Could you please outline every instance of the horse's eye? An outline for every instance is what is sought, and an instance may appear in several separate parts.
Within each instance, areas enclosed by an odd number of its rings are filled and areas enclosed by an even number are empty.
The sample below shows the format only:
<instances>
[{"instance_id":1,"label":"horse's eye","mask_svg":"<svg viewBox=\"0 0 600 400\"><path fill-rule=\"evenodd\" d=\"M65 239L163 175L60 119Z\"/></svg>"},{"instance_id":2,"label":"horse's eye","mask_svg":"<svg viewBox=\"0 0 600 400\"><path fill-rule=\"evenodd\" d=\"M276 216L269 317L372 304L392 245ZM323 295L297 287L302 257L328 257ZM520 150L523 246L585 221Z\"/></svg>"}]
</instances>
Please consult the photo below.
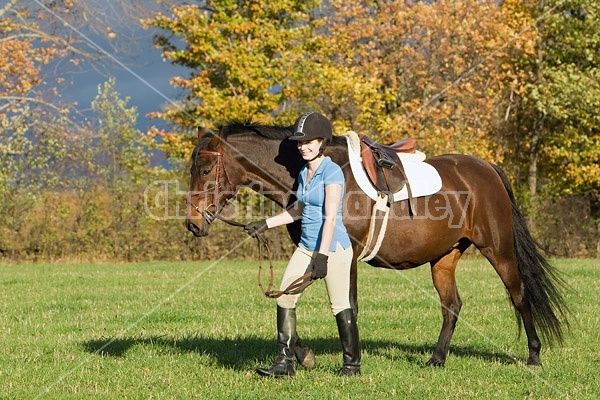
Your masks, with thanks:
<instances>
[{"instance_id":1,"label":"horse's eye","mask_svg":"<svg viewBox=\"0 0 600 400\"><path fill-rule=\"evenodd\" d=\"M201 175L204 176L208 175L210 172L210 170L208 170L204 169L206 170L201 170Z\"/></svg>"}]
</instances>

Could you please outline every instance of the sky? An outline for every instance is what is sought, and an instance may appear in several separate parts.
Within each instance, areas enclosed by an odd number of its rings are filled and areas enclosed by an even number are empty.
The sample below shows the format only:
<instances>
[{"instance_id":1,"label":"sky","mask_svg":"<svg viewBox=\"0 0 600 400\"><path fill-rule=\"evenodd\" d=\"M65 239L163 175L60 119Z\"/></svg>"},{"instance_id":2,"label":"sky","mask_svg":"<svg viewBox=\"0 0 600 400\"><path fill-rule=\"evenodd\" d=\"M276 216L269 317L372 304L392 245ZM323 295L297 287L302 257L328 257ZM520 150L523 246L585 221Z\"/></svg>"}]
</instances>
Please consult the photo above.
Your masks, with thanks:
<instances>
[{"instance_id":1,"label":"sky","mask_svg":"<svg viewBox=\"0 0 600 400\"><path fill-rule=\"evenodd\" d=\"M83 39L107 59L98 67L98 62L93 60L86 60L78 71L71 72L65 77L68 83L61 89L61 95L65 101L77 101L79 109L85 112L90 106L98 91L98 86L104 83L111 76L116 78L116 90L122 98L129 97L129 106L137 107L138 115L138 128L145 132L147 127L154 125L162 125L160 120L149 120L146 116L149 112L158 111L171 100L177 99L180 94L179 90L170 85L169 80L175 75L188 75L190 71L181 67L174 66L168 61L162 61L161 50L153 46L152 41L153 35L157 32L150 30L144 30L141 26L131 27L128 33L120 36L118 46L122 50L116 50L105 37L83 29L74 31L73 34Z\"/></svg>"},{"instance_id":2,"label":"sky","mask_svg":"<svg viewBox=\"0 0 600 400\"><path fill-rule=\"evenodd\" d=\"M118 60L129 69L124 68L115 62L111 62L108 71L101 71L90 69L83 72L71 74L69 78L70 84L61 93L66 100L74 100L78 102L79 108L84 110L89 107L92 101L97 96L98 86L104 83L110 75L116 78L116 91L123 97L130 97L129 106L136 106L138 113L138 128L145 131L148 126L159 123L158 121L151 121L145 116L150 112L159 111L162 105L168 103L168 99L175 100L179 92L168 83L171 77L184 72L181 68L177 68L161 59L160 50L151 47L151 40L147 40L148 50L137 56L119 56Z\"/></svg>"}]
</instances>

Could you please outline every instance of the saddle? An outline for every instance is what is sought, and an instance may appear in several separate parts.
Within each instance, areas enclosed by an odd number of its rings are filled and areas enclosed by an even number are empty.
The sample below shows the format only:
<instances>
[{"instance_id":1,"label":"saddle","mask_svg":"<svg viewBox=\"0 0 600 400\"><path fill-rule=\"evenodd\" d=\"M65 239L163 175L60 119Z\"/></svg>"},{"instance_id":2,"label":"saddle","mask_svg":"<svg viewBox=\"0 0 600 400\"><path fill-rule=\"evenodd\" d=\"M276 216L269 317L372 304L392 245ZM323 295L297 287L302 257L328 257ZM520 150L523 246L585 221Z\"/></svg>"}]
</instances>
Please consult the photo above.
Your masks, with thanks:
<instances>
[{"instance_id":1,"label":"saddle","mask_svg":"<svg viewBox=\"0 0 600 400\"><path fill-rule=\"evenodd\" d=\"M407 178L401 161L397 153L415 153L415 149L416 139L412 138L404 139L391 145L383 145L376 142L366 135L359 135L360 141L362 159L364 168L370 180L377 190L390 196L399 191L406 185L409 193L409 199L412 198Z\"/></svg>"}]
</instances>

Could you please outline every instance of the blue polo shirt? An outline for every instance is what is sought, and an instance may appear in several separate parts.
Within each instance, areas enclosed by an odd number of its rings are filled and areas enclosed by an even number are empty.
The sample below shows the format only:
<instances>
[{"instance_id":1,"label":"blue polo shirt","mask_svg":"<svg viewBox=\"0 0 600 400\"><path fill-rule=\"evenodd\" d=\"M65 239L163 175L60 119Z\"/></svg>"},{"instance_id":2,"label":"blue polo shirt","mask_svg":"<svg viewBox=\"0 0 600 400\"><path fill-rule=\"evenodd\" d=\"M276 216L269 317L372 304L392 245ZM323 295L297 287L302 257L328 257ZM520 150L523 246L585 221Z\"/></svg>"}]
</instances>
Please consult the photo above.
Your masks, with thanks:
<instances>
[{"instance_id":1,"label":"blue polo shirt","mask_svg":"<svg viewBox=\"0 0 600 400\"><path fill-rule=\"evenodd\" d=\"M344 249L349 247L351 243L343 222L342 214L343 204L343 198L345 182L343 173L340 167L329 158L331 157L325 157L315 172L312 178L306 183L308 171L308 163L301 169L298 180L298 184L297 199L303 204L302 221L302 231L299 246L310 251L318 251L320 246L323 223L325 218L325 209L324 205L325 193L325 186L332 184L340 184L342 187L342 195L340 200L334 233L329 251L335 251L338 241Z\"/></svg>"}]
</instances>

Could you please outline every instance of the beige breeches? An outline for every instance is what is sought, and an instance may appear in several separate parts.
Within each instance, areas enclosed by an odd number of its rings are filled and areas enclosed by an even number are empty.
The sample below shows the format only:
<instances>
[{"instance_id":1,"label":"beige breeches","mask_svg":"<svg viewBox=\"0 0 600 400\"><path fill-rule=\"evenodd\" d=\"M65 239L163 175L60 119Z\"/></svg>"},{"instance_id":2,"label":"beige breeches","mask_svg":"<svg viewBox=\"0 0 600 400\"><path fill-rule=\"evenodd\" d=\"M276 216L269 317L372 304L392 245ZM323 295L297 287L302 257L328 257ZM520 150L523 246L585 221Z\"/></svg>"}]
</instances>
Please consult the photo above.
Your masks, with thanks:
<instances>
[{"instance_id":1,"label":"beige breeches","mask_svg":"<svg viewBox=\"0 0 600 400\"><path fill-rule=\"evenodd\" d=\"M338 243L335 252L328 252L327 274L324 279L328 294L332 312L335 315L343 310L351 308L350 301L350 271L353 253L351 245L346 250ZM306 271L312 260L314 252L298 247L293 254L288 264L282 279L280 290L284 290L295 280L306 273ZM297 302L301 294L294 295L283 295L276 300L279 307L286 308L295 308Z\"/></svg>"}]
</instances>

